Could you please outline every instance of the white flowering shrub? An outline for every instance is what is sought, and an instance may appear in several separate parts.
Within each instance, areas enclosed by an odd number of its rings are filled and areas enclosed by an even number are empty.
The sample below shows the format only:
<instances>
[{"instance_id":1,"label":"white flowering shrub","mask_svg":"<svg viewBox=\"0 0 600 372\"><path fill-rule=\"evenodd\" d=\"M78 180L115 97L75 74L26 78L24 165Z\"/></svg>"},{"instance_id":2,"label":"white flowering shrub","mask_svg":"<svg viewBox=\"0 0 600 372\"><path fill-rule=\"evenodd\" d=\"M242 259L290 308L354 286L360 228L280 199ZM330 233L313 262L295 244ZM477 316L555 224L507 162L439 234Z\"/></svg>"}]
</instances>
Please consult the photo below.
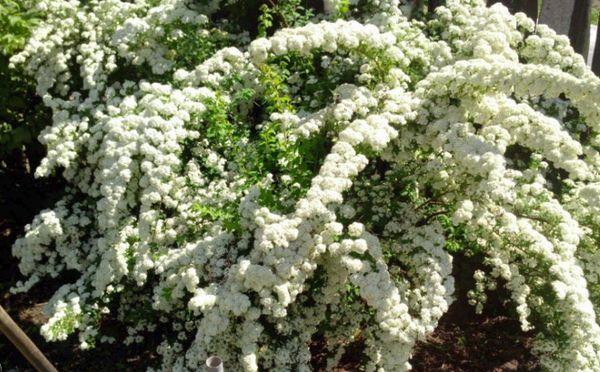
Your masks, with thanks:
<instances>
[{"instance_id":1,"label":"white flowering shrub","mask_svg":"<svg viewBox=\"0 0 600 372\"><path fill-rule=\"evenodd\" d=\"M196 371L210 354L220 355L230 370L310 370L310 343L317 336L325 340L329 369L337 363L347 345L360 337L365 346L362 369L398 371L408 370L413 345L431 333L453 300L452 254L459 251L482 258L485 270L477 270L469 299L480 311L489 289L506 286L523 329L536 332L534 351L544 369L556 371L600 371L600 330L596 313L600 304L600 80L590 72L565 37L499 5L487 8L482 0L449 0L433 14L416 13L396 0L326 1L322 15L288 1L278 22L264 7L256 40L234 20L244 2L168 0L41 0L37 9L47 15L21 52L11 60L37 78L37 91L53 111L53 122L39 136L48 154L36 172L39 177L59 171L70 186L52 210L41 211L12 248L25 279L13 291L25 291L41 279L76 272L78 280L59 289L47 304L50 318L41 331L48 340L61 340L76 332L84 349L98 342L140 342L153 331L162 337L160 369ZM102 320L109 316L128 326L128 337L116 340L103 333Z\"/></svg>"}]
</instances>

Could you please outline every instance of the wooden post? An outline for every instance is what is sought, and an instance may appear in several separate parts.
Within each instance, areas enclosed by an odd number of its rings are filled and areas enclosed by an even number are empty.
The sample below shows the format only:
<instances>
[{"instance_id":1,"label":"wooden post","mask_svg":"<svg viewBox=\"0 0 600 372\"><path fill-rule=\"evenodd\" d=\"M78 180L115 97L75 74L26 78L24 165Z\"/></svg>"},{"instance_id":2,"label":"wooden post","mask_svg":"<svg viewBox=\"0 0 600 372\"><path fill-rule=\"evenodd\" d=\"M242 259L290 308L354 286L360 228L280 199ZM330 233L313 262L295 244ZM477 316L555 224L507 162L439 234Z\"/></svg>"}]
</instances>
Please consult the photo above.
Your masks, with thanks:
<instances>
[{"instance_id":1,"label":"wooden post","mask_svg":"<svg viewBox=\"0 0 600 372\"><path fill-rule=\"evenodd\" d=\"M543 0L539 20L539 24L545 24L552 28L557 34L564 35L568 35L570 30L571 22L575 4L575 0Z\"/></svg>"},{"instance_id":2,"label":"wooden post","mask_svg":"<svg viewBox=\"0 0 600 372\"><path fill-rule=\"evenodd\" d=\"M0 330L11 342L29 362L38 372L57 372L56 368L52 365L29 338L13 320L5 310L0 305Z\"/></svg>"},{"instance_id":3,"label":"wooden post","mask_svg":"<svg viewBox=\"0 0 600 372\"><path fill-rule=\"evenodd\" d=\"M585 60L587 60L589 48L590 24L591 0L575 0L575 5L571 20L569 32L569 36L572 46L576 52L583 55Z\"/></svg>"}]
</instances>

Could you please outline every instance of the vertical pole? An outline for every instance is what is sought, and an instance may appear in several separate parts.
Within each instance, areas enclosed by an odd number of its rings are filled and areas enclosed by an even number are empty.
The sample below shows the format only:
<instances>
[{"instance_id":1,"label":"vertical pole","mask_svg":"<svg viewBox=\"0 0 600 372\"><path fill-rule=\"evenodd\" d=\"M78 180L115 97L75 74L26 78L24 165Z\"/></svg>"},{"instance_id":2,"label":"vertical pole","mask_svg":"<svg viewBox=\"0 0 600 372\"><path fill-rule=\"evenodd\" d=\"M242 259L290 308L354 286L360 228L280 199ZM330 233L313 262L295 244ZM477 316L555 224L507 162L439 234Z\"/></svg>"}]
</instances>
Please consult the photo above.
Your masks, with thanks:
<instances>
[{"instance_id":1,"label":"vertical pole","mask_svg":"<svg viewBox=\"0 0 600 372\"><path fill-rule=\"evenodd\" d=\"M575 5L571 21L569 32L569 36L572 45L576 52L583 55L585 60L587 60L589 47L591 0L575 0Z\"/></svg>"},{"instance_id":2,"label":"vertical pole","mask_svg":"<svg viewBox=\"0 0 600 372\"><path fill-rule=\"evenodd\" d=\"M57 372L56 368L52 365L29 338L13 320L5 310L0 305L0 330L11 342L37 371L42 372Z\"/></svg>"},{"instance_id":3,"label":"vertical pole","mask_svg":"<svg viewBox=\"0 0 600 372\"><path fill-rule=\"evenodd\" d=\"M597 31L596 35L595 46L592 61L592 71L597 74L595 75L600 75L600 47L598 44L600 40L600 24L598 28L597 26ZM600 21L600 17L599 15L599 19Z\"/></svg>"}]
</instances>

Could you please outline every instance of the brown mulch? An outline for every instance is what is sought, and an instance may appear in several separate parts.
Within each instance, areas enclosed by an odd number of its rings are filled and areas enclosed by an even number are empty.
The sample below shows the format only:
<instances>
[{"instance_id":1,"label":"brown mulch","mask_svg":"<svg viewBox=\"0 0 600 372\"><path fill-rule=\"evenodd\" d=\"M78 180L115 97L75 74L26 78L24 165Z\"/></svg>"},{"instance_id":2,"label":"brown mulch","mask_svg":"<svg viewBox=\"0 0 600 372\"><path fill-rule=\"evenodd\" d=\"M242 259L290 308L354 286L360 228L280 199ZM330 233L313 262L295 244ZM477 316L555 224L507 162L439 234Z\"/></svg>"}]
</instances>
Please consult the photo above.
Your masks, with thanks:
<instances>
[{"instance_id":1,"label":"brown mulch","mask_svg":"<svg viewBox=\"0 0 600 372\"><path fill-rule=\"evenodd\" d=\"M490 300L490 305L479 315L475 313L473 308L464 301L458 301L452 304L449 310L442 318L434 333L424 342L417 343L411 363L414 371L425 372L443 371L470 372L478 372L538 371L539 367L535 358L531 353L532 335L523 333L514 317L509 316L509 308L499 301ZM335 371L340 372L357 371L356 365L362 358L362 343L359 341L349 347ZM325 362L324 356L318 356L313 363L318 371L323 371ZM319 347L316 343L315 349Z\"/></svg>"},{"instance_id":2,"label":"brown mulch","mask_svg":"<svg viewBox=\"0 0 600 372\"><path fill-rule=\"evenodd\" d=\"M412 362L415 371L491 371L495 372L514 371L535 371L539 369L536 360L530 353L532 337L522 332L517 321L504 315L494 315L487 313L476 316L471 308L462 308L461 304L455 304L443 318L435 332L424 342L417 345Z\"/></svg>"},{"instance_id":3,"label":"brown mulch","mask_svg":"<svg viewBox=\"0 0 600 372\"><path fill-rule=\"evenodd\" d=\"M466 291L473 286L472 275L474 268L480 268L478 259L455 255L453 272L457 285L464 284L456 289L456 300L450 307L448 312L441 318L437 328L427 339L417 344L411 362L414 371L425 372L480 372L539 371L539 366L536 359L531 353L533 334L522 332L511 305L506 299L508 294L501 290L488 294L488 302L481 314L476 314L473 307L466 302ZM362 351L362 340L349 346L335 372L346 372L357 371L356 366L363 356ZM316 370L324 371L325 356L318 354L318 342L313 345L312 349L317 352L313 364Z\"/></svg>"}]
</instances>

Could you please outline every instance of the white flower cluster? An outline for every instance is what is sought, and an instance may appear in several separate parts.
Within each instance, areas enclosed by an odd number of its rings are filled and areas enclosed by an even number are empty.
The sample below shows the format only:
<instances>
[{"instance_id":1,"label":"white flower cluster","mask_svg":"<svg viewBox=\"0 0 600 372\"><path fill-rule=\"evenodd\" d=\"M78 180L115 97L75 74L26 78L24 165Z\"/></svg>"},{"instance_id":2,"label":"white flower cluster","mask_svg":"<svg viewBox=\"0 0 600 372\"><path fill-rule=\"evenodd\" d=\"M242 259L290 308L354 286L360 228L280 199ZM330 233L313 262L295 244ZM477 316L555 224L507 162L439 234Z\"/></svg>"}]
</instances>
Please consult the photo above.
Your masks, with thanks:
<instances>
[{"instance_id":1,"label":"white flower cluster","mask_svg":"<svg viewBox=\"0 0 600 372\"><path fill-rule=\"evenodd\" d=\"M39 177L60 171L70 186L55 207L39 214L12 248L27 279L13 290L24 291L46 276L56 277L66 270L79 272L78 279L57 291L47 305L50 319L41 331L48 340L60 340L77 331L83 348L114 340L103 335L101 318L111 316L129 326L123 344L139 343L153 331L163 338L157 350L163 370L198 370L209 355L221 355L230 370L311 370L311 343L319 336L327 353L327 368L334 368L349 344L361 339L365 346L362 368L368 371L408 371L413 346L433 331L453 300L452 252L462 250L484 257L468 299L481 311L489 291L505 284L524 330L537 332L534 350L544 368L555 371L600 371L600 330L596 313L600 305L600 83L562 36L498 5L488 8L482 0L450 0L425 22L405 18L399 1L325 2L327 13L302 26L286 28L242 46L246 35L233 36L228 21L216 21L218 10L236 2L151 1L43 0L39 6L48 16L13 63L22 64L38 80L38 91L53 111L53 122L39 137L49 152L36 172ZM197 49L207 44L225 46L205 56ZM351 6L346 16L340 13L341 6Z\"/></svg>"},{"instance_id":2,"label":"white flower cluster","mask_svg":"<svg viewBox=\"0 0 600 372\"><path fill-rule=\"evenodd\" d=\"M37 9L48 15L42 26L36 29L25 49L11 59L13 64L23 64L37 79L37 90L40 95L44 95L54 86L59 93L65 95L79 89L90 91L88 99L95 103L107 86L109 76L122 67L119 58L123 58L135 65L147 63L155 74L163 74L173 68L174 62L168 55L173 53L167 41L173 42L181 38L187 26L192 25L199 34L210 32L203 27L208 25L208 18L218 7L218 3L198 8L191 2L184 0L151 1L147 0L132 2L117 0L94 0L90 1L68 0L42 0L37 5ZM82 87L72 85L72 67L68 64L74 59L82 80Z\"/></svg>"}]
</instances>

